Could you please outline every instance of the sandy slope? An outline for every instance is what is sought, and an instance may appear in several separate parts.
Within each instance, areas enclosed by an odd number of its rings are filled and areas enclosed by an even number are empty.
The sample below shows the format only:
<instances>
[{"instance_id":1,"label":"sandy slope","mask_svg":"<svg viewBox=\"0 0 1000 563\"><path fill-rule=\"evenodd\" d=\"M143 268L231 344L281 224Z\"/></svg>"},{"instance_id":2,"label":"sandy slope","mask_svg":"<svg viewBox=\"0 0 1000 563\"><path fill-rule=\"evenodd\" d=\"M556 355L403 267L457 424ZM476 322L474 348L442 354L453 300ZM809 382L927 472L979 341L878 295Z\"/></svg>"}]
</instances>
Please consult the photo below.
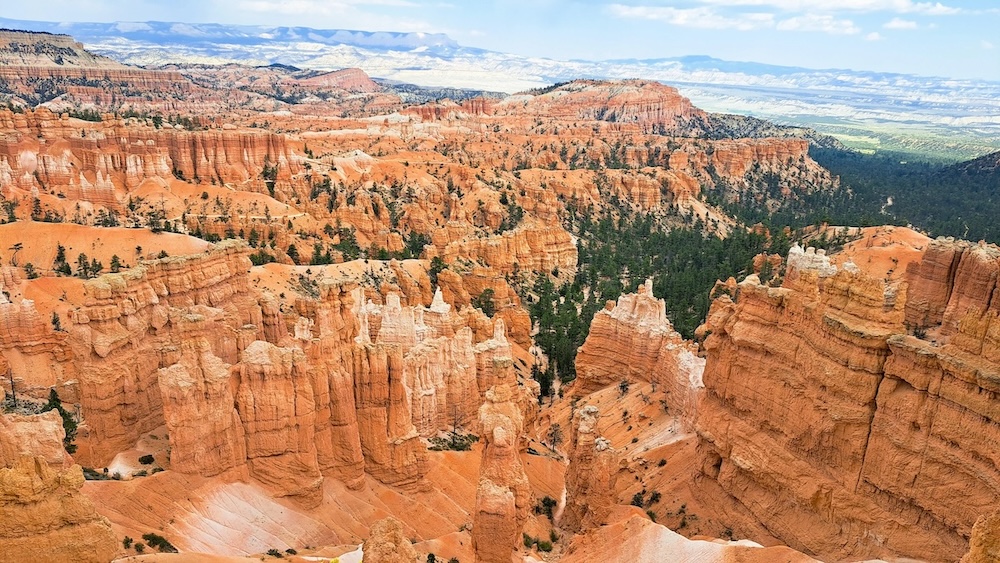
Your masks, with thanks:
<instances>
[{"instance_id":1,"label":"sandy slope","mask_svg":"<svg viewBox=\"0 0 1000 563\"><path fill-rule=\"evenodd\" d=\"M374 522L391 515L403 522L405 534L418 542L418 551L471 561L471 543L468 533L478 480L480 451L467 452L430 452L431 468L427 476L428 490L408 494L368 478L361 490L353 491L334 479L326 479L324 486L324 500L319 508L307 510L286 499L274 498L256 483L226 482L224 477L212 478L184 475L169 471L127 481L87 481L83 491L94 500L101 513L111 521L117 535L138 538L144 533L155 532L168 538L181 550L223 555L248 555L262 553L272 548L282 551L291 547L306 555L319 546L355 546L361 543ZM561 487L562 464L556 460L524 454L539 497Z\"/></svg>"}]
</instances>

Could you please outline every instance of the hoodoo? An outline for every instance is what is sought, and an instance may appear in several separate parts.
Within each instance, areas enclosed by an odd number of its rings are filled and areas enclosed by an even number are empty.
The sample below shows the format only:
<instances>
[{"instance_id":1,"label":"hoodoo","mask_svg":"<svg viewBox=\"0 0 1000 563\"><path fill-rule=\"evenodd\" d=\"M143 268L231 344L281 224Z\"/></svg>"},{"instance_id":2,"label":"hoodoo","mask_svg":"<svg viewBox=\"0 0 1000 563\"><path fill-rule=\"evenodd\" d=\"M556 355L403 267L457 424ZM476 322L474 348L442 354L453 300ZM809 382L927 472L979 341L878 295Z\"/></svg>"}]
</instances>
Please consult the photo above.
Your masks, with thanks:
<instances>
[{"instance_id":1,"label":"hoodoo","mask_svg":"<svg viewBox=\"0 0 1000 563\"><path fill-rule=\"evenodd\" d=\"M801 96L805 72L699 58L599 63L526 60L514 70L509 55L465 48L441 35L151 22L65 24L49 30L80 30L94 50L145 65L135 67L91 51L67 35L0 29L0 490L0 561L339 561L343 563L573 563L895 561L996 561L1000 468L1000 248L994 246L996 154L950 166L845 152L841 142L814 130L702 110L690 101L714 95L724 74L740 73L742 87L726 103L739 103L775 88ZM906 89L906 108L946 107L939 89L926 99L908 88L931 80L836 71L836 87L824 91L823 111L839 112L843 92L865 92L857 120L879 116L878 137L823 120L851 143L901 143L878 109L878 88ZM872 19L766 12L728 17L726 5L702 9L611 6L609 23L638 17L669 24L736 22L785 31L834 25L854 36ZM490 73L530 89L513 94L408 84L439 70L436 82ZM656 68L643 80L572 79L545 87L530 75L547 76L592 69ZM904 11L959 20L967 10L913 3ZM987 109L994 86L956 80ZM975 123L977 116L946 115L932 129ZM676 89L654 79L692 72L698 77ZM994 143L947 139L953 152ZM980 243L926 236L917 230L983 239ZM911 223L912 228L831 226ZM918 24L894 19L884 32Z\"/></svg>"}]
</instances>

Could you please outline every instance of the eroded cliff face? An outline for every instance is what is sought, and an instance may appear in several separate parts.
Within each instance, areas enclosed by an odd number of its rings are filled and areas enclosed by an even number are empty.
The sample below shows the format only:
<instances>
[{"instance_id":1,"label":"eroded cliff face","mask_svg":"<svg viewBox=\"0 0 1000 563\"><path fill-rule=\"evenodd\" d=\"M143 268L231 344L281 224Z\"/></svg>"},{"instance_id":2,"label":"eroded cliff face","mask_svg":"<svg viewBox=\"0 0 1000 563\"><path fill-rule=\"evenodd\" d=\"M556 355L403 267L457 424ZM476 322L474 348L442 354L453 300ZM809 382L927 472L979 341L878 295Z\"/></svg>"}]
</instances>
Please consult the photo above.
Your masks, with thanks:
<instances>
[{"instance_id":1,"label":"eroded cliff face","mask_svg":"<svg viewBox=\"0 0 1000 563\"><path fill-rule=\"evenodd\" d=\"M643 381L654 384L653 390L662 390L668 407L690 419L694 415L697 390L701 388L705 360L696 356L697 347L685 341L673 328L666 316L664 300L655 298L652 292L652 280L648 280L635 294L623 294L616 303L608 302L605 308L595 315L588 337L579 350L576 360L577 379L572 390L574 396L582 396L614 384Z\"/></svg>"},{"instance_id":2,"label":"eroded cliff face","mask_svg":"<svg viewBox=\"0 0 1000 563\"><path fill-rule=\"evenodd\" d=\"M78 396L82 421L77 439L80 461L94 467L107 466L118 453L129 449L144 435L164 425L170 442L169 470L232 481L252 478L276 496L289 496L307 508L321 503L323 479L332 477L355 489L364 485L366 475L410 491L426 489L427 446L423 438L472 426L491 386L507 385L519 413L518 428L535 420L538 386L534 381L518 381L503 319L492 320L469 306L455 314L437 290L428 308L419 304L422 293L419 283L409 288L416 305L403 306L400 294L388 293L383 304L372 303L358 284L343 278L322 278L317 285L318 298L298 298L293 304L250 286L249 248L229 240L201 254L149 261L120 274L110 274L85 282L85 304L71 311L69 333L54 335L40 328L38 338L53 338L67 349L62 361L76 368L77 379L60 382L70 396ZM10 337L8 344L20 351L20 340ZM473 334L486 331L483 322L492 332L478 339Z\"/></svg>"},{"instance_id":3,"label":"eroded cliff face","mask_svg":"<svg viewBox=\"0 0 1000 563\"><path fill-rule=\"evenodd\" d=\"M128 448L143 434L165 423L163 400L157 374L161 368L169 368L180 361L191 340L204 338L216 359L231 364L238 363L240 350L263 334L264 320L261 306L249 291L247 277L250 264L245 247L238 243L225 243L205 254L155 260L119 274L111 274L86 282L86 304L72 312L69 340L79 375L78 388L85 426L80 432L81 446L78 456L87 464L105 466L117 452ZM215 360L207 356L202 363L210 370Z\"/></svg>"},{"instance_id":4,"label":"eroded cliff face","mask_svg":"<svg viewBox=\"0 0 1000 563\"><path fill-rule=\"evenodd\" d=\"M19 288L23 281L20 268L5 266L0 269L0 322L0 370L14 381L15 388L37 399L45 399L49 388L55 388L63 400L70 404L78 403L78 396L72 383L78 378L76 366L72 361L72 352L68 344L65 333L51 330L51 317L46 318L38 309L34 301L23 296L7 296L7 291Z\"/></svg>"},{"instance_id":5,"label":"eroded cliff face","mask_svg":"<svg viewBox=\"0 0 1000 563\"><path fill-rule=\"evenodd\" d=\"M79 201L84 201L121 211L126 193L152 177L171 181L174 177L243 184L254 183L259 191L266 191L262 173L266 165L275 166L281 180L286 181L299 170L300 162L293 154L285 136L257 131L210 130L206 131L179 131L127 123L119 118L98 123L70 120L66 114L60 116L43 107L22 113L0 112L0 127L9 133L0 144L0 184L8 197L17 192L5 191L13 189L30 193L35 197L48 193Z\"/></svg>"},{"instance_id":6,"label":"eroded cliff face","mask_svg":"<svg viewBox=\"0 0 1000 563\"><path fill-rule=\"evenodd\" d=\"M586 406L576 412L569 446L570 458L566 481L567 496L565 508L559 523L563 529L573 532L581 532L607 523L612 509L617 503L616 487L619 457L608 440L598 435L597 423L600 413L596 407Z\"/></svg>"},{"instance_id":7,"label":"eroded cliff face","mask_svg":"<svg viewBox=\"0 0 1000 563\"><path fill-rule=\"evenodd\" d=\"M80 492L84 480L82 471L63 450L62 440L64 436L61 417L54 410L38 415L0 415L0 546L0 561L12 563L39 559L42 552L45 558L103 563L111 560L117 553L117 541L107 520L99 516L90 500Z\"/></svg>"},{"instance_id":8,"label":"eroded cliff face","mask_svg":"<svg viewBox=\"0 0 1000 563\"><path fill-rule=\"evenodd\" d=\"M782 288L765 287L752 275L738 285L733 296L718 297L702 331L707 360L697 422L703 460L702 473L756 515L769 531L794 548L829 559L898 555L929 559L956 559L963 553L974 521L1000 501L999 462L993 452L1000 427L994 403L997 377L990 328L997 316L987 295L996 279L995 249L940 240L931 244L922 262L908 270L906 284L870 278L849 263L837 268L819 253L793 248ZM923 327L939 322L916 337L906 333L909 318Z\"/></svg>"},{"instance_id":9,"label":"eroded cliff face","mask_svg":"<svg viewBox=\"0 0 1000 563\"><path fill-rule=\"evenodd\" d=\"M521 540L521 531L529 514L532 493L519 455L521 437L524 429L524 419L513 389L509 385L499 384L486 391L486 401L479 411L479 421L484 447L473 522L472 540L477 562L488 563L508 563L514 550Z\"/></svg>"},{"instance_id":10,"label":"eroded cliff face","mask_svg":"<svg viewBox=\"0 0 1000 563\"><path fill-rule=\"evenodd\" d=\"M496 106L496 111L501 111L534 114L569 120L601 121L642 126L649 131L655 130L685 135L700 130L708 119L706 114L694 106L674 88L659 83L639 80L627 80L610 83L597 81L578 80L536 96L512 96Z\"/></svg>"}]
</instances>

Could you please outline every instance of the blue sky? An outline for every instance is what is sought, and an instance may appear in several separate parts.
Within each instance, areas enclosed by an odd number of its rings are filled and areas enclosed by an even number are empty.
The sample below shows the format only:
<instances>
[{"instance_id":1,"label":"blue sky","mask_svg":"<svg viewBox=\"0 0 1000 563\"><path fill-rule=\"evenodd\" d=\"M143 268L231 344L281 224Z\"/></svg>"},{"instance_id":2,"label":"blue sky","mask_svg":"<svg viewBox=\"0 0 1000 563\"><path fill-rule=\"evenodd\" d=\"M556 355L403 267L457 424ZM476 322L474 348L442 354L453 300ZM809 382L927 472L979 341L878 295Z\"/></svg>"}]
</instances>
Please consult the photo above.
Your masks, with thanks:
<instances>
[{"instance_id":1,"label":"blue sky","mask_svg":"<svg viewBox=\"0 0 1000 563\"><path fill-rule=\"evenodd\" d=\"M53 21L170 21L302 26L369 30L443 32L464 45L531 56L570 59L654 58L706 54L722 59L819 68L845 68L965 78L982 78L1000 81L1000 0L479 0L267 0L48 0L44 2L0 0L0 15L8 18Z\"/></svg>"}]
</instances>

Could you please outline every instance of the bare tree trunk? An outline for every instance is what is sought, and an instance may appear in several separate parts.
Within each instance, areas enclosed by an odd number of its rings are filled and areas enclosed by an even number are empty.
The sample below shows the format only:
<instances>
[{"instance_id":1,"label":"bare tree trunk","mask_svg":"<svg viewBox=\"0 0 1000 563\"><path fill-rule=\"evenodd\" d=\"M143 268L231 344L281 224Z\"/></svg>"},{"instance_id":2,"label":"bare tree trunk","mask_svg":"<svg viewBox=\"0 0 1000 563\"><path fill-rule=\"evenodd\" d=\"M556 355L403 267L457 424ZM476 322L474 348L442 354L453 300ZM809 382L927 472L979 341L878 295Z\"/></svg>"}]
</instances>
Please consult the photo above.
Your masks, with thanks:
<instances>
[{"instance_id":1,"label":"bare tree trunk","mask_svg":"<svg viewBox=\"0 0 1000 563\"><path fill-rule=\"evenodd\" d=\"M13 402L15 409L17 405L16 393L12 369L8 366L8 375L10 382L11 390Z\"/></svg>"}]
</instances>

